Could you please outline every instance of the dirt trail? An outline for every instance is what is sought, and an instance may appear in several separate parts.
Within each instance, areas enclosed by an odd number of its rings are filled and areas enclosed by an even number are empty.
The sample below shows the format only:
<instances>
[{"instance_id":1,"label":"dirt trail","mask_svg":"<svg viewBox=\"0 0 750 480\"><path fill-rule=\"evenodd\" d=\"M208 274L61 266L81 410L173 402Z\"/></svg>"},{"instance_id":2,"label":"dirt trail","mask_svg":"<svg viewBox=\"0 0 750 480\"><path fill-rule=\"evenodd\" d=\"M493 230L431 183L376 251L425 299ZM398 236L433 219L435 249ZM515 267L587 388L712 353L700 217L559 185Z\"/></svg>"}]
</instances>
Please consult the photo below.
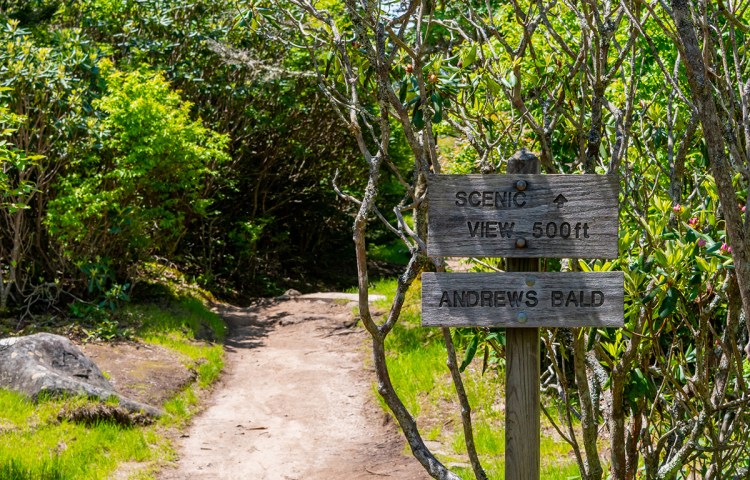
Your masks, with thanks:
<instances>
[{"instance_id":1,"label":"dirt trail","mask_svg":"<svg viewBox=\"0 0 750 480\"><path fill-rule=\"evenodd\" d=\"M244 309L229 307L220 312L232 326L232 334L227 343L226 372L213 394L208 408L196 418L184 437L180 439L178 466L163 472L160 479L347 480L382 478L417 480L429 478L413 457L403 455L404 443L395 427L374 402L371 387L375 375L363 368L366 352L363 329L351 328L354 321L347 307L328 302L291 299Z\"/></svg>"}]
</instances>

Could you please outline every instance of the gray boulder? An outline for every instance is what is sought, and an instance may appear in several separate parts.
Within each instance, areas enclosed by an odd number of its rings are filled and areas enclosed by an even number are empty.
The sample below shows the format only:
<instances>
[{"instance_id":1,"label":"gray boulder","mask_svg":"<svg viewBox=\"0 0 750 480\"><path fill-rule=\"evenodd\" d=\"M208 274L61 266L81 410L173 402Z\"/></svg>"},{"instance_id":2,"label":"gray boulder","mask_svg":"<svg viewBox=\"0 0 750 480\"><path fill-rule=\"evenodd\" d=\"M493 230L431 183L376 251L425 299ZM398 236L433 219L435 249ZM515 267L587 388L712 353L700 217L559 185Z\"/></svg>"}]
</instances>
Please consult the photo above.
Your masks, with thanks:
<instances>
[{"instance_id":1,"label":"gray boulder","mask_svg":"<svg viewBox=\"0 0 750 480\"><path fill-rule=\"evenodd\" d=\"M59 396L64 395L83 395L104 400L116 397L121 407L132 413L144 413L150 416L160 416L161 412L156 408L123 397L115 392L112 386L96 365L87 357L67 338L49 333L41 333L22 337L0 339L0 388L20 392L36 400L41 395Z\"/></svg>"},{"instance_id":2,"label":"gray boulder","mask_svg":"<svg viewBox=\"0 0 750 480\"><path fill-rule=\"evenodd\" d=\"M284 301L292 299L296 299L301 295L303 295L298 291L293 289L289 289L286 291L281 295L274 298L278 301Z\"/></svg>"}]
</instances>

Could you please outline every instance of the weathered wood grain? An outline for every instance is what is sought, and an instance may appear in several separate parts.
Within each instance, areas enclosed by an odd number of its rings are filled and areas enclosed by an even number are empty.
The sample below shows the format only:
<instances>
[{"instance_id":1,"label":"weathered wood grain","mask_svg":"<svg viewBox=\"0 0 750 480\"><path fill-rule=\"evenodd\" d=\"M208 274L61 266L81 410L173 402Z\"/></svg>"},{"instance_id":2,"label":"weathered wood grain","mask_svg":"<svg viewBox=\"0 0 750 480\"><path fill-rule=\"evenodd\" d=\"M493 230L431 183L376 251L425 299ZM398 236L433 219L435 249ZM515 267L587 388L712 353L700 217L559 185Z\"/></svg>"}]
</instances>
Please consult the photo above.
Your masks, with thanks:
<instances>
[{"instance_id":1,"label":"weathered wood grain","mask_svg":"<svg viewBox=\"0 0 750 480\"><path fill-rule=\"evenodd\" d=\"M540 480L540 347L539 328L515 328L506 330L506 378L505 399L506 405L505 416L506 433L505 446L505 479Z\"/></svg>"},{"instance_id":2,"label":"weathered wood grain","mask_svg":"<svg viewBox=\"0 0 750 480\"><path fill-rule=\"evenodd\" d=\"M428 185L428 255L435 257L454 256L560 258L616 258L618 254L618 182L616 177L607 175L554 175L515 174L511 175L437 175L430 177Z\"/></svg>"},{"instance_id":3,"label":"weathered wood grain","mask_svg":"<svg viewBox=\"0 0 750 480\"><path fill-rule=\"evenodd\" d=\"M540 480L540 341L538 328L514 328L506 330L506 383L505 394L506 398L505 433L505 479ZM521 149L509 160L507 169L509 174L540 174L540 163L538 157ZM523 272L534 274L539 272L540 263L538 258L506 258L506 268L508 272Z\"/></svg>"},{"instance_id":4,"label":"weathered wood grain","mask_svg":"<svg viewBox=\"0 0 750 480\"><path fill-rule=\"evenodd\" d=\"M434 273L424 272L422 276L422 326L466 326L543 327L581 327L585 326L620 327L624 326L624 277L622 272L514 272L492 273Z\"/></svg>"}]
</instances>

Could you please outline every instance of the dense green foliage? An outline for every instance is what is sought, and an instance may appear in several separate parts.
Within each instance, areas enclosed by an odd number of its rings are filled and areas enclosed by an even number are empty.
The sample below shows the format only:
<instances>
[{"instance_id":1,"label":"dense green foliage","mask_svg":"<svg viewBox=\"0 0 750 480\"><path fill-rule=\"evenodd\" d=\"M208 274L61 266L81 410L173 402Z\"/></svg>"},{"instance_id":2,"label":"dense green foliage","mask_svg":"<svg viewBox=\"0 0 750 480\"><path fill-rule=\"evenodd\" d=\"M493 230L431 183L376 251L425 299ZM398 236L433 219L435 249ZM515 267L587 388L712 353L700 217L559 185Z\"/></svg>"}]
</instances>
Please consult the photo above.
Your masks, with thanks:
<instances>
[{"instance_id":1,"label":"dense green foliage","mask_svg":"<svg viewBox=\"0 0 750 480\"><path fill-rule=\"evenodd\" d=\"M0 239L0 308L13 311L20 308L42 309L78 297L99 303L126 300L138 278L141 263L156 257L175 262L206 286L231 296L276 292L290 282L304 290L331 271L346 272L346 252L351 252L348 217L350 206L338 200L331 186L336 175L342 188L357 191L363 187L357 180L366 170L355 161L357 148L307 72L307 58L257 35L251 13L219 1L131 0L58 2L50 0L0 3L0 74L3 135L3 230ZM341 283L342 279L328 274L328 282Z\"/></svg>"},{"instance_id":2,"label":"dense green foliage","mask_svg":"<svg viewBox=\"0 0 750 480\"><path fill-rule=\"evenodd\" d=\"M330 185L337 169L342 186L354 185L364 170L356 161L356 147L321 96L312 77L306 71L305 58L254 34L252 18L241 3L231 7L220 1L187 2L171 0L102 2L87 0L65 8L65 13L123 68L134 69L146 64L162 72L175 88L180 90L208 126L229 136L228 152L231 158L211 184L212 207L187 234L175 257L205 285L247 293L270 289L286 275L300 279L309 271L322 275L328 263L341 264L341 257L331 251L349 250L347 206L338 201Z\"/></svg>"},{"instance_id":3,"label":"dense green foliage","mask_svg":"<svg viewBox=\"0 0 750 480\"><path fill-rule=\"evenodd\" d=\"M50 235L62 245L63 254L78 264L81 271L88 271L93 263L114 262L112 278L129 278L127 268L132 268L155 255L172 257L192 218L205 216L210 199L205 198L205 185L210 177L229 160L226 151L226 137L207 130L201 123L190 119L189 108L161 77L137 72L128 74L104 72L108 93L93 103L95 114L103 119L92 128L90 141L101 144L91 148L86 157L71 162L70 171L59 180L57 196L48 205L47 220Z\"/></svg>"}]
</instances>

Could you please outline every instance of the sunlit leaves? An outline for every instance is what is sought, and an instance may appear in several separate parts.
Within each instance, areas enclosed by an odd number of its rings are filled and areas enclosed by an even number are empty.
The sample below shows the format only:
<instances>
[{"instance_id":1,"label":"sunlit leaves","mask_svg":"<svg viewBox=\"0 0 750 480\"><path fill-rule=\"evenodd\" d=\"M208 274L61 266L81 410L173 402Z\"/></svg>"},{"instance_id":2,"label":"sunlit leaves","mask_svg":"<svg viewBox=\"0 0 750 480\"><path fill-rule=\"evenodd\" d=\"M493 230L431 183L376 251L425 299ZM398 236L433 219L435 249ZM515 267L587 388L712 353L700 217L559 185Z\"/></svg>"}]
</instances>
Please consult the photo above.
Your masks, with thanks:
<instances>
[{"instance_id":1,"label":"sunlit leaves","mask_svg":"<svg viewBox=\"0 0 750 480\"><path fill-rule=\"evenodd\" d=\"M228 160L226 152L227 138L204 127L201 122L191 119L190 108L160 75L137 72L126 74L118 71L108 64L103 64L109 90L102 99L94 103L103 121L93 125L103 146L79 162L76 169L62 179L61 194L51 202L47 218L50 230L64 246L66 252L74 261L89 260L96 256L112 262L114 268L120 275L128 270L129 265L154 253L169 254L185 231L190 218L206 214L202 194L205 181L222 164Z\"/></svg>"}]
</instances>

